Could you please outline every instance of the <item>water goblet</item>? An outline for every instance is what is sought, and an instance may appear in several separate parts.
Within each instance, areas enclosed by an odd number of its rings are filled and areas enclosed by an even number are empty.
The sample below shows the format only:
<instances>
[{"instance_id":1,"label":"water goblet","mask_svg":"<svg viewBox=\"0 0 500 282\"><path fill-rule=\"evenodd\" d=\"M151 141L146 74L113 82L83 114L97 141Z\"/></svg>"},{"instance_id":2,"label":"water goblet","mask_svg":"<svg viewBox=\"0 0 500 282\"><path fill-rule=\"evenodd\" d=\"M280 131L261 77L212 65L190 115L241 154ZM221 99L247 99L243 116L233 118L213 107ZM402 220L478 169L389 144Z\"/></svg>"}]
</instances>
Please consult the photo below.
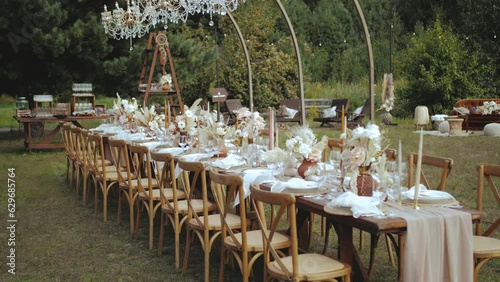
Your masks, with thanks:
<instances>
[{"instance_id":1,"label":"water goblet","mask_svg":"<svg viewBox=\"0 0 500 282\"><path fill-rule=\"evenodd\" d=\"M185 135L180 135L179 138L179 146L184 150L186 150L189 140L189 136Z\"/></svg>"}]
</instances>

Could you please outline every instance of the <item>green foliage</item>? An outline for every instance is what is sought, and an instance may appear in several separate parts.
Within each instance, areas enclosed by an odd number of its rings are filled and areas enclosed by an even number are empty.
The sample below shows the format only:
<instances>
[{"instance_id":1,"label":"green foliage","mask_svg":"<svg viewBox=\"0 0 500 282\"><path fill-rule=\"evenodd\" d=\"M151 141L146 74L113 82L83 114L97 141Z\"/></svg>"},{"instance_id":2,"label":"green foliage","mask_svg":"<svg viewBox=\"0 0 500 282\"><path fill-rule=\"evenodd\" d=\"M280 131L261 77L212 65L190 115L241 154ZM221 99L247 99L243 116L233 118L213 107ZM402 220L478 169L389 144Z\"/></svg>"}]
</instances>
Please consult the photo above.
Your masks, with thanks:
<instances>
[{"instance_id":1,"label":"green foliage","mask_svg":"<svg viewBox=\"0 0 500 282\"><path fill-rule=\"evenodd\" d=\"M282 49L293 49L281 47L292 43L288 36L277 38L274 32L277 22L281 15L275 3L265 0L256 0L250 2L238 9L234 16L245 38L250 56L253 81L253 97L255 108L261 110L277 105L279 101L285 98L297 98L299 93L297 71L294 55L286 53ZM221 31L225 35L219 62L221 75L221 85L227 89L230 97L242 99L245 105L249 105L248 72L243 49L234 28L227 18L222 18L220 24ZM258 20L265 17L266 21Z\"/></svg>"},{"instance_id":2,"label":"green foliage","mask_svg":"<svg viewBox=\"0 0 500 282\"><path fill-rule=\"evenodd\" d=\"M431 113L437 113L448 112L456 101L461 98L479 96L483 95L483 90L479 87L475 78L481 75L478 70L478 63L476 55L468 52L459 38L452 33L451 29L441 26L440 21L436 21L432 27L424 31L418 32L416 36L412 38L411 45L398 61L403 75L408 78L408 84L406 88L399 91L405 104L405 109L409 113L418 105L427 105Z\"/></svg>"}]
</instances>

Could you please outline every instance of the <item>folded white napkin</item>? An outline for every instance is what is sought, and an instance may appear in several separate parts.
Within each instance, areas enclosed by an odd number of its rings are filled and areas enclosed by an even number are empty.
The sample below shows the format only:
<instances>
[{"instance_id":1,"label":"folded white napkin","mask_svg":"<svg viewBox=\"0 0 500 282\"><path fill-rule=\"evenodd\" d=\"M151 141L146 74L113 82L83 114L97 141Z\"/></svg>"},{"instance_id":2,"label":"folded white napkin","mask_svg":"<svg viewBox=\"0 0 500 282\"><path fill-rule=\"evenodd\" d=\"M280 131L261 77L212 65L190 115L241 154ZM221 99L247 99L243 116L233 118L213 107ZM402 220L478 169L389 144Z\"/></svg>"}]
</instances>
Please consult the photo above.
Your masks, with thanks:
<instances>
[{"instance_id":1,"label":"folded white napkin","mask_svg":"<svg viewBox=\"0 0 500 282\"><path fill-rule=\"evenodd\" d=\"M376 206L379 204L379 200L373 197L359 196L349 191L348 191L341 194L330 202L328 205L331 207L350 207L354 218L357 218L361 216L370 216L383 215L383 212Z\"/></svg>"},{"instance_id":2,"label":"folded white napkin","mask_svg":"<svg viewBox=\"0 0 500 282\"><path fill-rule=\"evenodd\" d=\"M191 154L187 154L182 156L182 159L186 161L192 162L196 162L203 158L207 158L211 157L211 155L206 153L195 153Z\"/></svg>"},{"instance_id":3,"label":"folded white napkin","mask_svg":"<svg viewBox=\"0 0 500 282\"><path fill-rule=\"evenodd\" d=\"M308 181L301 178L292 178L285 182L279 181L278 181L273 184L271 188L272 193L273 192L281 192L285 189L287 188L292 189L313 189L318 188L318 183L313 181Z\"/></svg>"},{"instance_id":4,"label":"folded white napkin","mask_svg":"<svg viewBox=\"0 0 500 282\"><path fill-rule=\"evenodd\" d=\"M220 159L218 159L211 164L212 166L223 169L228 169L232 167L242 165L245 163L241 158L241 157L235 154L229 154L226 158Z\"/></svg>"},{"instance_id":5,"label":"folded white napkin","mask_svg":"<svg viewBox=\"0 0 500 282\"><path fill-rule=\"evenodd\" d=\"M427 189L427 187L422 184L420 184L419 188L419 192L418 199L426 200L427 199L453 199L454 201L454 197L450 194L444 191L435 190L431 190ZM405 200L413 200L414 198L415 190L415 186L412 187L407 191L401 193L402 195L402 199Z\"/></svg>"},{"instance_id":6,"label":"folded white napkin","mask_svg":"<svg viewBox=\"0 0 500 282\"><path fill-rule=\"evenodd\" d=\"M141 146L145 146L150 150L151 150L155 148L160 145L161 145L161 142L157 141L153 141L149 142L145 142L140 144Z\"/></svg>"},{"instance_id":7,"label":"folded white napkin","mask_svg":"<svg viewBox=\"0 0 500 282\"><path fill-rule=\"evenodd\" d=\"M171 148L163 148L158 150L159 153L169 153L173 155L174 156L180 155L184 150L182 148L178 147L173 147Z\"/></svg>"},{"instance_id":8,"label":"folded white napkin","mask_svg":"<svg viewBox=\"0 0 500 282\"><path fill-rule=\"evenodd\" d=\"M250 169L243 171L243 186L245 195L245 199L250 193L250 185L253 184L261 184L262 182L275 180L271 170L264 168L256 168L254 169ZM237 196L235 200L235 205L239 205L239 196Z\"/></svg>"}]
</instances>

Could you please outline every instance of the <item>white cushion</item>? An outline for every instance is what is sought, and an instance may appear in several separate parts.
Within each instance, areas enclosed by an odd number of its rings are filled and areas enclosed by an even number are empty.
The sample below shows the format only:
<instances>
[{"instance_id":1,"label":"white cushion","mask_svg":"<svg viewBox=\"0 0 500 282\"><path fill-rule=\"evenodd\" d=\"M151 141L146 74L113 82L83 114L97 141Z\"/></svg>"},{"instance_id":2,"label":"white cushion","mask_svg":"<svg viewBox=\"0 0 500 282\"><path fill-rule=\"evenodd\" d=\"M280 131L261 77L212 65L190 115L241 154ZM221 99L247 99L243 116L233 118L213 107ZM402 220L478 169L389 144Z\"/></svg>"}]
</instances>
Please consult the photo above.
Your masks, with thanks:
<instances>
[{"instance_id":1,"label":"white cushion","mask_svg":"<svg viewBox=\"0 0 500 282\"><path fill-rule=\"evenodd\" d=\"M449 133L449 125L448 121L445 121L440 123L438 129L440 133Z\"/></svg>"},{"instance_id":2,"label":"white cushion","mask_svg":"<svg viewBox=\"0 0 500 282\"><path fill-rule=\"evenodd\" d=\"M323 117L336 117L336 106L333 106L333 107L323 110Z\"/></svg>"},{"instance_id":3,"label":"white cushion","mask_svg":"<svg viewBox=\"0 0 500 282\"><path fill-rule=\"evenodd\" d=\"M363 107L358 107L353 113L353 118L358 117L361 113Z\"/></svg>"},{"instance_id":4,"label":"white cushion","mask_svg":"<svg viewBox=\"0 0 500 282\"><path fill-rule=\"evenodd\" d=\"M298 112L299 111L291 108L286 108L286 118L292 119Z\"/></svg>"},{"instance_id":5,"label":"white cushion","mask_svg":"<svg viewBox=\"0 0 500 282\"><path fill-rule=\"evenodd\" d=\"M432 121L442 121L446 120L443 118L448 116L444 114L436 114L438 115L433 115L431 118Z\"/></svg>"},{"instance_id":6,"label":"white cushion","mask_svg":"<svg viewBox=\"0 0 500 282\"><path fill-rule=\"evenodd\" d=\"M462 115L468 114L470 113L469 109L462 107L454 107L455 112L456 111Z\"/></svg>"},{"instance_id":7,"label":"white cushion","mask_svg":"<svg viewBox=\"0 0 500 282\"><path fill-rule=\"evenodd\" d=\"M485 136L493 136L500 137L500 123L492 123L485 125L485 126L483 130Z\"/></svg>"}]
</instances>

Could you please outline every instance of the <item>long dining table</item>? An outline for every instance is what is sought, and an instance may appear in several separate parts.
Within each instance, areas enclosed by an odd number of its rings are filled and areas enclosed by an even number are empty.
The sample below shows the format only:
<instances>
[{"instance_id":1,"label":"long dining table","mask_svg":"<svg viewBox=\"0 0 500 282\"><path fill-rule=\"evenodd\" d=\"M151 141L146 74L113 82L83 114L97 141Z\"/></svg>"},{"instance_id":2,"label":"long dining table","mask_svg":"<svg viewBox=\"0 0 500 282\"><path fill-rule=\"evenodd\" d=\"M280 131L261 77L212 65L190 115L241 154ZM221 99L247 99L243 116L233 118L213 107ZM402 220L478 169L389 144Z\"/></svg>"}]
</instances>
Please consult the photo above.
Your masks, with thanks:
<instances>
[{"instance_id":1,"label":"long dining table","mask_svg":"<svg viewBox=\"0 0 500 282\"><path fill-rule=\"evenodd\" d=\"M322 198L299 195L296 200L298 226L300 230L300 247L305 250L309 249L311 221L311 214L316 214L325 217L334 227L338 237L338 259L351 265L353 270L353 281L370 281L375 261L371 260L368 267L365 266L358 253L357 249L353 243L353 230L357 229L371 234L371 244L377 244L378 240L381 235L390 234L391 241L395 246L398 259L398 281L404 281L404 257L408 223L403 217L387 217L379 218L362 216L356 219L351 215L336 214L325 211L325 206L330 201L323 197ZM476 210L463 207L456 207L452 209L470 214L472 222L476 223L481 221L484 215L482 212ZM259 185L264 189L269 190L272 185L268 181Z\"/></svg>"}]
</instances>

